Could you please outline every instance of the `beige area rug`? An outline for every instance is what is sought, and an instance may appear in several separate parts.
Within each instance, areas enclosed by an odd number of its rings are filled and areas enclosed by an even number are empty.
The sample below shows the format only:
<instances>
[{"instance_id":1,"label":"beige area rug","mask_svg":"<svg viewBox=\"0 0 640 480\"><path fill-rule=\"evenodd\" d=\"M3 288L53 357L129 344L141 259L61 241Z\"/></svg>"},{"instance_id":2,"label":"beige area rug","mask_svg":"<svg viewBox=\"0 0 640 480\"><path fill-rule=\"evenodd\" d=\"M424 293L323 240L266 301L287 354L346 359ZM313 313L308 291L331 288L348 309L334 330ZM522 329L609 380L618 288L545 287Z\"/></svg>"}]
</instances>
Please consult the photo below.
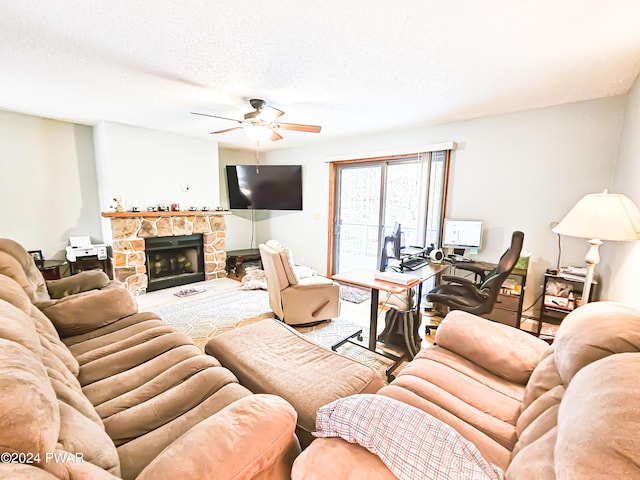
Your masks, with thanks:
<instances>
[{"instance_id":1,"label":"beige area rug","mask_svg":"<svg viewBox=\"0 0 640 480\"><path fill-rule=\"evenodd\" d=\"M238 281L235 285L224 284L224 288L207 288L205 292L160 305L140 309L142 310L153 311L169 324L192 338L195 344L203 350L208 340L227 331L257 322L274 316L269 306L268 292L261 290L242 290ZM361 319L367 323L363 325L342 318L338 318L312 327L295 328L297 331L315 343L329 349L332 345L361 328L363 329L363 343L366 344L368 336L368 319ZM337 349L339 353L378 370L386 381L386 371L393 361L356 345L347 343ZM396 373L407 363L405 362L396 369Z\"/></svg>"},{"instance_id":2,"label":"beige area rug","mask_svg":"<svg viewBox=\"0 0 640 480\"><path fill-rule=\"evenodd\" d=\"M169 324L192 338L195 344L203 350L208 340L227 331L254 323L265 318L269 318L274 316L269 304L268 295L264 290L243 290L237 287L220 291L216 289L207 291L179 301L149 308Z\"/></svg>"}]
</instances>

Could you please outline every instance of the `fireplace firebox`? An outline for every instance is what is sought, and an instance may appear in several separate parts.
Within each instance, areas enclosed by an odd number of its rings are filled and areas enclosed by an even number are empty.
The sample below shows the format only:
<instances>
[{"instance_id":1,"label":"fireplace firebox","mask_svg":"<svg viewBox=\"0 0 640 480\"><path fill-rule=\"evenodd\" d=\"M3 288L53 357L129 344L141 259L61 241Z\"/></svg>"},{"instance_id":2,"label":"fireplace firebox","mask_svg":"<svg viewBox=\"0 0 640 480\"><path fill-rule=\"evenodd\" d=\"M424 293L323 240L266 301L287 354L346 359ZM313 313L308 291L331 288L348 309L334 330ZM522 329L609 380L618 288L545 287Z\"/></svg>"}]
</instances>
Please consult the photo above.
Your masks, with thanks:
<instances>
[{"instance_id":1,"label":"fireplace firebox","mask_svg":"<svg viewBox=\"0 0 640 480\"><path fill-rule=\"evenodd\" d=\"M192 235L149 238L145 239L145 250L148 281L147 292L201 281L205 280L203 238L201 234Z\"/></svg>"}]
</instances>

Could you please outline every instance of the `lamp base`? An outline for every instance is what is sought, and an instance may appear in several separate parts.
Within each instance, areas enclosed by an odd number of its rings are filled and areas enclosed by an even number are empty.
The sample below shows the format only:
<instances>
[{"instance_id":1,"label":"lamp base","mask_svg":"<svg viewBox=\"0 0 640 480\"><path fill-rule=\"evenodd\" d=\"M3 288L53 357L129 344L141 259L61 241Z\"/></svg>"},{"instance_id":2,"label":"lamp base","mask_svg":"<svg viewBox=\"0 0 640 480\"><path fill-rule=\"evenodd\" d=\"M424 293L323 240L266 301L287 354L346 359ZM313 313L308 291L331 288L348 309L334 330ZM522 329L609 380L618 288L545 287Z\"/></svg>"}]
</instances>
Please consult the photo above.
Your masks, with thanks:
<instances>
[{"instance_id":1,"label":"lamp base","mask_svg":"<svg viewBox=\"0 0 640 480\"><path fill-rule=\"evenodd\" d=\"M603 242L598 239L592 239L588 241L591 246L585 257L585 261L587 264L587 274L585 280L582 296L582 305L589 303L590 292L596 265L600 262L599 249Z\"/></svg>"}]
</instances>

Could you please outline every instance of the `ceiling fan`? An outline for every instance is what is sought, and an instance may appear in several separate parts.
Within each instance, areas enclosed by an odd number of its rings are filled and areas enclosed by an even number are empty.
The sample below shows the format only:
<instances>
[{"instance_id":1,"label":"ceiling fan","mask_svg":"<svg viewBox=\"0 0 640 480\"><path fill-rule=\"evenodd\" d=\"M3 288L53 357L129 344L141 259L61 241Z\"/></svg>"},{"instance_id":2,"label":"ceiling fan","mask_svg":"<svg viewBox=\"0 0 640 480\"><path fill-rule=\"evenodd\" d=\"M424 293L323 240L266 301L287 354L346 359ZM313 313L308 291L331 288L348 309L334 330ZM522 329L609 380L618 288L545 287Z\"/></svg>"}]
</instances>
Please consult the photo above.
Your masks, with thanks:
<instances>
[{"instance_id":1,"label":"ceiling fan","mask_svg":"<svg viewBox=\"0 0 640 480\"><path fill-rule=\"evenodd\" d=\"M261 99L252 99L248 101L255 110L245 114L243 120L234 119L225 117L195 112L191 112L192 114L222 119L239 123L242 125L213 132L210 134L215 134L224 133L240 129L243 129L248 137L253 141L258 142L270 140L271 141L276 141L284 138L274 130L279 129L315 133L321 132L321 126L277 122L276 120L285 113L277 108L266 105L266 101Z\"/></svg>"}]
</instances>

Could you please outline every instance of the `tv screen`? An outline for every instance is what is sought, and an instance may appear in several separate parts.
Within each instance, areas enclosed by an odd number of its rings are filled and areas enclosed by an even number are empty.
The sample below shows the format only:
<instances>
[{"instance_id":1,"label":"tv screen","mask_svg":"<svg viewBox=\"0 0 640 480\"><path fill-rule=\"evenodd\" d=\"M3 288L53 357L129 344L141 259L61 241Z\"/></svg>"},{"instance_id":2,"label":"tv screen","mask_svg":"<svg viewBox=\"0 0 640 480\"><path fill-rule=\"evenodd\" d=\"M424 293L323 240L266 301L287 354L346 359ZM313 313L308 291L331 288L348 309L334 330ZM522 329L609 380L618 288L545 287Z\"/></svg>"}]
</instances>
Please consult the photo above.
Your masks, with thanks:
<instances>
[{"instance_id":1,"label":"tv screen","mask_svg":"<svg viewBox=\"0 0 640 480\"><path fill-rule=\"evenodd\" d=\"M254 165L228 165L226 169L230 209L294 210L302 210L302 165L262 165L258 167Z\"/></svg>"}]
</instances>

